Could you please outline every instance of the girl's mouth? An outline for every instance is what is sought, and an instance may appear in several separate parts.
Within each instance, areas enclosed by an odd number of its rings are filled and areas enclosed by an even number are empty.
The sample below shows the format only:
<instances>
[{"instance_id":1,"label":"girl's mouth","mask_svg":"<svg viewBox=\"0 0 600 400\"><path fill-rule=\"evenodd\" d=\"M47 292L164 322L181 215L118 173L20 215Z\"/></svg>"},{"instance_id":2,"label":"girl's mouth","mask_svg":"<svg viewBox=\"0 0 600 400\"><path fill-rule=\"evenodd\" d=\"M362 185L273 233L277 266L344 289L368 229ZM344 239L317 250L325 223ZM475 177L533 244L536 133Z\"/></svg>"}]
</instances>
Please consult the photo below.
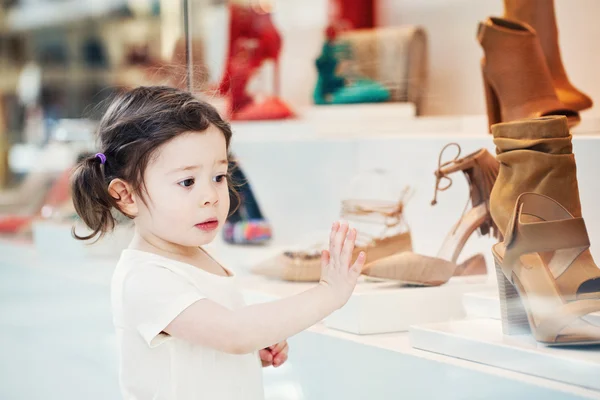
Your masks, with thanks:
<instances>
[{"instance_id":1,"label":"girl's mouth","mask_svg":"<svg viewBox=\"0 0 600 400\"><path fill-rule=\"evenodd\" d=\"M213 218L211 218L201 223L194 225L198 228L202 230L207 232L215 230L218 227L219 223L217 219Z\"/></svg>"}]
</instances>

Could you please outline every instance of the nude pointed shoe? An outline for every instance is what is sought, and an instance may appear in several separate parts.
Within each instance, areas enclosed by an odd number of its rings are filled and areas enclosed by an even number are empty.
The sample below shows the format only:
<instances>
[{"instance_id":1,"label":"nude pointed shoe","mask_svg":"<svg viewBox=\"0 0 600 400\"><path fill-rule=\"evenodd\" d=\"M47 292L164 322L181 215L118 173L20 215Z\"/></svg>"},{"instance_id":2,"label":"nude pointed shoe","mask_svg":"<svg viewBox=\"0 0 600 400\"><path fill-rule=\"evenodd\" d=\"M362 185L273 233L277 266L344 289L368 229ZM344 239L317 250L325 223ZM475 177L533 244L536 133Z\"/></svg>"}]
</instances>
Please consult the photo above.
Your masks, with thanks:
<instances>
[{"instance_id":1,"label":"nude pointed shoe","mask_svg":"<svg viewBox=\"0 0 600 400\"><path fill-rule=\"evenodd\" d=\"M489 211L489 202L490 194L498 173L498 162L485 148L460 159L460 146L455 143L450 143L442 149L438 162L439 166L435 173L436 179L436 187L432 205L437 204L437 192L448 189L451 185L452 181L449 175L459 171L463 172L469 183L472 208L460 218L447 235L436 257L431 257L408 252L395 254L370 263L364 267L363 274L369 277L396 281L407 284L423 286L436 286L446 283L452 276L477 275L487 273L485 258L482 254L476 254L458 266L457 261L466 243L473 233L477 231L484 235L491 234L497 237L497 232ZM454 145L458 150L456 157L451 161L442 163L442 157L445 151ZM443 181L447 181L446 186L440 186Z\"/></svg>"},{"instance_id":2,"label":"nude pointed shoe","mask_svg":"<svg viewBox=\"0 0 600 400\"><path fill-rule=\"evenodd\" d=\"M340 214L341 218L360 223L369 223L382 228L379 235L373 236L359 230L353 255L355 259L362 250L367 254L367 262L369 263L394 254L412 250L412 241L410 232L403 218L405 193L399 202L355 200L343 200ZM255 274L286 281L307 282L319 282L321 274L321 251L325 246L318 245L308 249L296 251L287 251L254 267L251 271Z\"/></svg>"},{"instance_id":3,"label":"nude pointed shoe","mask_svg":"<svg viewBox=\"0 0 600 400\"><path fill-rule=\"evenodd\" d=\"M561 295L556 283L554 276L565 270L581 253L589 248L590 244L583 218L574 216L564 207L549 197L534 193L528 192L520 195L516 202L513 213L504 235L504 240L494 246L492 250L496 265L497 272L503 330L505 334L519 334L530 331L537 341L545 344L558 346L573 345L600 344L600 327L586 320L584 316L600 311L600 299L586 299L567 302Z\"/></svg>"}]
</instances>

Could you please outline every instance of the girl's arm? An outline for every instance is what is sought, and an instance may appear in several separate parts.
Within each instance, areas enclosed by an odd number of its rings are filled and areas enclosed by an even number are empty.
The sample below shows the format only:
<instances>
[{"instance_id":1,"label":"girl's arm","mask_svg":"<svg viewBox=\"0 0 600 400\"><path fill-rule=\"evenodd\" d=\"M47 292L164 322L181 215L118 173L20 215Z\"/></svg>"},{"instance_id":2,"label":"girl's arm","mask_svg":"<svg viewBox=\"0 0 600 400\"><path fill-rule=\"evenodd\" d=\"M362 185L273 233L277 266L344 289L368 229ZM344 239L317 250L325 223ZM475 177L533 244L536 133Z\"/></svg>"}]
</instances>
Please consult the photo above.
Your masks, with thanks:
<instances>
[{"instance_id":1,"label":"girl's arm","mask_svg":"<svg viewBox=\"0 0 600 400\"><path fill-rule=\"evenodd\" d=\"M322 269L321 281L318 285L300 294L273 302L249 306L238 310L229 310L207 299L198 301L186 309L165 328L165 332L172 336L194 343L232 354L246 354L278 343L314 325L345 304L353 291L365 261L365 254L361 253L355 263L350 267L356 232L353 228L347 238L348 226L344 223L340 224L336 222L333 226L330 237L330 251L324 251L321 259Z\"/></svg>"}]
</instances>

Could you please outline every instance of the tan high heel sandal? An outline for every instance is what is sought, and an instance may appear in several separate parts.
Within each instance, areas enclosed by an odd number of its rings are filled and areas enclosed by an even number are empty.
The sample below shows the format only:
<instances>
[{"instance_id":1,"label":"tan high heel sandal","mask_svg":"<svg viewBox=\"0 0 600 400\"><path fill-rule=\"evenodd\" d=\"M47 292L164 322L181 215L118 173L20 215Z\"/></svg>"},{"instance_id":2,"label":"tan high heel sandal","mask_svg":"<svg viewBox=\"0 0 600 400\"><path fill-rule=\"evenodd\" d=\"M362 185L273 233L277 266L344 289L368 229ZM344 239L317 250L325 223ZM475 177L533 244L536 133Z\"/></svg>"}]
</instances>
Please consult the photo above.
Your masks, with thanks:
<instances>
[{"instance_id":1,"label":"tan high heel sandal","mask_svg":"<svg viewBox=\"0 0 600 400\"><path fill-rule=\"evenodd\" d=\"M600 300L577 300L567 303L560 294L553 276L567 269L572 262L584 251L589 248L590 244L583 218L575 218L559 203L547 196L529 192L518 197L513 214L505 233L505 240L493 246L492 251L495 259L501 307L502 326L505 334L517 334L531 331L536 341L551 345L567 345L600 344L600 327L592 324L585 320L585 316L591 313L600 312Z\"/></svg>"},{"instance_id":2,"label":"tan high heel sandal","mask_svg":"<svg viewBox=\"0 0 600 400\"><path fill-rule=\"evenodd\" d=\"M357 232L356 246L353 253L354 260L362 250L367 253L367 263L371 262L398 252L408 251L412 250L412 241L410 232L403 219L404 204L408 191L406 190L400 201L396 202L357 200L346 200L342 201L341 218L354 222L374 224L382 227L382 232L376 236L372 236L361 230ZM317 245L310 249L299 251L287 251L253 268L252 272L259 275L290 281L319 282L321 273L321 250L326 248L326 245Z\"/></svg>"},{"instance_id":3,"label":"tan high heel sandal","mask_svg":"<svg viewBox=\"0 0 600 400\"><path fill-rule=\"evenodd\" d=\"M527 192L534 192L550 197L562 205L575 217L581 217L583 212L580 201L579 186L577 178L577 163L573 151L572 140L565 117L553 116L493 125L492 129L496 148L496 157L500 164L500 170L490 198L490 212L500 231L505 232L519 194ZM568 268L559 275L554 276L561 295L568 301L586 298L600 298L600 269L589 250L580 255Z\"/></svg>"},{"instance_id":4,"label":"tan high heel sandal","mask_svg":"<svg viewBox=\"0 0 600 400\"><path fill-rule=\"evenodd\" d=\"M482 235L492 234L497 238L497 230L489 213L489 202L490 194L499 170L498 162L487 150L483 149L459 159L461 151L460 145L451 142L443 148L438 159L438 169L435 173L436 179L436 186L432 205L437 204L437 193L448 189L452 185L452 180L448 175L461 170L465 175L470 187L470 200L472 204L472 208L460 218L445 239L436 257L430 257L408 252L393 255L371 263L363 268L363 274L375 278L397 281L408 284L424 286L436 286L445 283L453 276L485 274L487 270L484 256L480 254L475 255L458 266L456 262L469 237L478 229ZM445 150L452 146L457 147L457 154L453 160L442 163L442 157ZM444 186L440 186L443 179L449 182Z\"/></svg>"}]
</instances>

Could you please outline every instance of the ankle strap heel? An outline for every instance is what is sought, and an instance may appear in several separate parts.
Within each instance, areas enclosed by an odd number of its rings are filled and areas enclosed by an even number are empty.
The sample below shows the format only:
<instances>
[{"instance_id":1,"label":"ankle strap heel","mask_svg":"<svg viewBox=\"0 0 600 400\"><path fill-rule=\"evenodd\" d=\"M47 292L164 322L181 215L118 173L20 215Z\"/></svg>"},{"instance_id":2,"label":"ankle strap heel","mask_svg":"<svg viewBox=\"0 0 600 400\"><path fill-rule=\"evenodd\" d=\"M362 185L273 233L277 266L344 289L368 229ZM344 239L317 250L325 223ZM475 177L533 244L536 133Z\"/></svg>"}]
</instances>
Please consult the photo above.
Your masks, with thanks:
<instances>
[{"instance_id":1,"label":"ankle strap heel","mask_svg":"<svg viewBox=\"0 0 600 400\"><path fill-rule=\"evenodd\" d=\"M434 195L431 205L437 205L437 194L450 188L452 184L452 178L448 176L458 171L463 172L469 184L470 195L470 199L473 209L484 203L488 211L488 215L485 222L479 226L479 230L482 235L486 235L491 234L494 238L499 238L499 231L489 212L489 203L491 192L499 172L499 162L485 149L481 149L464 157L460 158L461 148L459 144L455 143L449 143L441 150L438 160L438 168L435 172L436 180ZM451 160L446 162L442 162L445 151L451 147L457 147L457 155ZM447 183L442 186L444 179Z\"/></svg>"}]
</instances>

